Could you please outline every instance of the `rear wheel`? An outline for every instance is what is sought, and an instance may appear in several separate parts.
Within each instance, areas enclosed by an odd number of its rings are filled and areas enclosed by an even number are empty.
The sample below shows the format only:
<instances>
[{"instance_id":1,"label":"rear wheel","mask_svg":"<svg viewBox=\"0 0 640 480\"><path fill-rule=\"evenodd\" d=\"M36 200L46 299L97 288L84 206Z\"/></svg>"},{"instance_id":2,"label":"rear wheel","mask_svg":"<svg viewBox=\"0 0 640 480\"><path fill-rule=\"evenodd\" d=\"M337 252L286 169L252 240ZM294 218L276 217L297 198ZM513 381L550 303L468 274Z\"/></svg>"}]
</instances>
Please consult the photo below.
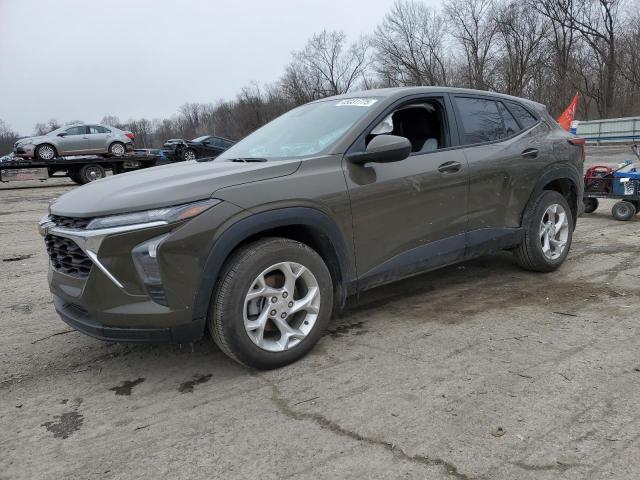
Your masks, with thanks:
<instances>
[{"instance_id":1,"label":"rear wheel","mask_svg":"<svg viewBox=\"0 0 640 480\"><path fill-rule=\"evenodd\" d=\"M68 172L68 176L71 180L77 184L82 184L82 180L81 182L79 171L75 170L73 170Z\"/></svg>"},{"instance_id":2,"label":"rear wheel","mask_svg":"<svg viewBox=\"0 0 640 480\"><path fill-rule=\"evenodd\" d=\"M120 142L113 142L109 147L108 152L112 155L117 156L121 156L125 154L126 150L126 148L124 144Z\"/></svg>"},{"instance_id":3,"label":"rear wheel","mask_svg":"<svg viewBox=\"0 0 640 480\"><path fill-rule=\"evenodd\" d=\"M549 272L558 268L564 261L569 251L571 245L573 229L573 218L571 209L565 197L556 191L544 191L538 198L527 207L523 216L524 238L521 244L517 246L514 252L516 260L521 267L529 270L541 272Z\"/></svg>"},{"instance_id":4,"label":"rear wheel","mask_svg":"<svg viewBox=\"0 0 640 480\"><path fill-rule=\"evenodd\" d=\"M598 206L599 206L599 202L597 198L586 198L583 200L584 206L584 212L588 214L592 213L597 210Z\"/></svg>"},{"instance_id":5,"label":"rear wheel","mask_svg":"<svg viewBox=\"0 0 640 480\"><path fill-rule=\"evenodd\" d=\"M330 318L333 306L333 286L330 274L321 257L305 244L284 238L267 238L238 249L228 260L215 290L209 316L210 331L216 344L230 357L247 366L262 369L276 368L292 363L308 353L320 337Z\"/></svg>"},{"instance_id":6,"label":"rear wheel","mask_svg":"<svg viewBox=\"0 0 640 480\"><path fill-rule=\"evenodd\" d=\"M95 164L88 164L83 166L82 166L78 173L78 178L81 184L85 184L105 177L106 173L105 169L101 165Z\"/></svg>"},{"instance_id":7,"label":"rear wheel","mask_svg":"<svg viewBox=\"0 0 640 480\"><path fill-rule=\"evenodd\" d=\"M612 208L612 215L614 219L621 221L627 221L631 219L636 213L636 208L634 204L628 201L618 201Z\"/></svg>"},{"instance_id":8,"label":"rear wheel","mask_svg":"<svg viewBox=\"0 0 640 480\"><path fill-rule=\"evenodd\" d=\"M35 151L35 155L37 159L46 161L55 158L57 155L56 148L51 145L47 144L43 144L38 146Z\"/></svg>"}]
</instances>

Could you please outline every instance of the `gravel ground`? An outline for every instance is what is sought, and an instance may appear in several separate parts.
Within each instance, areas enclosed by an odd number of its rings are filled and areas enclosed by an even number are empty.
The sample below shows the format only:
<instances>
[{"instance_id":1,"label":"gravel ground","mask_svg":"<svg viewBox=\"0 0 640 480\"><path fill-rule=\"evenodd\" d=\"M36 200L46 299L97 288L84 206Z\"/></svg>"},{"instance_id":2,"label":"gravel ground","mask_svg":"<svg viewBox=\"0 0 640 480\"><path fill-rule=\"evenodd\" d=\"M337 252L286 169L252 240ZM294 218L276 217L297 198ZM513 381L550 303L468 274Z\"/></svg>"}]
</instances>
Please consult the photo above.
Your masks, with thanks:
<instances>
[{"instance_id":1,"label":"gravel ground","mask_svg":"<svg viewBox=\"0 0 640 480\"><path fill-rule=\"evenodd\" d=\"M543 275L518 270L508 253L486 257L371 291L337 319L310 355L290 367L270 372L248 371L229 360L208 340L190 346L105 344L70 330L55 315L46 283L47 257L35 227L50 199L74 187L67 179L0 187L0 329L0 479L84 478L267 479L296 478L563 479L640 478L640 373L638 315L640 308L640 216L627 223L612 220L607 202L594 214L580 218L570 256L559 272ZM631 155L605 148L589 149L589 163L616 162Z\"/></svg>"}]
</instances>

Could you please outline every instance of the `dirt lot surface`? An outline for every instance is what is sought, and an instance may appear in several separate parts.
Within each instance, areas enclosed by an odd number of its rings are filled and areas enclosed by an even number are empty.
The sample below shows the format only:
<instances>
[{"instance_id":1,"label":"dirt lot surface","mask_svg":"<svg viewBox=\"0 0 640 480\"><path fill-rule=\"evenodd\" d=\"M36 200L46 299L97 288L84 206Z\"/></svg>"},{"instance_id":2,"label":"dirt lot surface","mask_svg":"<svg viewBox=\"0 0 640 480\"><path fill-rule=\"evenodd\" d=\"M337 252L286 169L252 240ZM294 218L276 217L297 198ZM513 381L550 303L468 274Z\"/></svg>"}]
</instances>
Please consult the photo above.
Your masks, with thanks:
<instances>
[{"instance_id":1,"label":"dirt lot surface","mask_svg":"<svg viewBox=\"0 0 640 480\"><path fill-rule=\"evenodd\" d=\"M55 315L46 283L47 257L35 227L50 199L74 187L67 179L17 188L0 186L0 417L0 479L84 478L267 479L298 478L559 479L640 478L640 332L640 216L627 223L613 221L606 203L594 214L580 218L569 259L557 273L543 275L523 272L506 252L424 275L372 291L333 323L312 354L294 365L272 372L248 371L229 360L208 340L191 346L107 344L72 331ZM627 158L627 153L590 149L590 163Z\"/></svg>"}]
</instances>

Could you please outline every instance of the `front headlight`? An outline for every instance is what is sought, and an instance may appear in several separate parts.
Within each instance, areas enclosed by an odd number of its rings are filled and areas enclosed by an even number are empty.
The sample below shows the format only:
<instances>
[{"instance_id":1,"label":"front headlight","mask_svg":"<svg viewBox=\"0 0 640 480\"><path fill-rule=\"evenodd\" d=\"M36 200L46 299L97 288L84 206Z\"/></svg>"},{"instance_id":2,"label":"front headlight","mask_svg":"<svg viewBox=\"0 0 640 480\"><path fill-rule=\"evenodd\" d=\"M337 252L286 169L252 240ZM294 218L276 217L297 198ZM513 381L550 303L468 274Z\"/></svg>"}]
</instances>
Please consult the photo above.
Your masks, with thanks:
<instances>
[{"instance_id":1,"label":"front headlight","mask_svg":"<svg viewBox=\"0 0 640 480\"><path fill-rule=\"evenodd\" d=\"M154 222L161 222L168 224L192 218L222 201L214 198L202 201L196 202L169 207L137 212L100 217L94 219L85 227L89 230L103 229Z\"/></svg>"}]
</instances>

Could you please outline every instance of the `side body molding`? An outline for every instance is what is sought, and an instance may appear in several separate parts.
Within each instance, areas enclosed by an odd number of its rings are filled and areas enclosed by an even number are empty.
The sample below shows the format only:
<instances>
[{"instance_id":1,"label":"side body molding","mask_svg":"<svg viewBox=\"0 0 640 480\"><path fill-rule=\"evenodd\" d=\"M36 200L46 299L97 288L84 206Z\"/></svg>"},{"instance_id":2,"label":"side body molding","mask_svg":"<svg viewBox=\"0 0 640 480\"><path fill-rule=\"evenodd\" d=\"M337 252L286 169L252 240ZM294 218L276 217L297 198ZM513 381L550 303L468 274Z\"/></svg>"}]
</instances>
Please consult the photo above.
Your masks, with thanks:
<instances>
[{"instance_id":1,"label":"side body molding","mask_svg":"<svg viewBox=\"0 0 640 480\"><path fill-rule=\"evenodd\" d=\"M340 279L337 292L339 296L338 301L344 301L348 289L351 284L355 284L355 269L349 260L346 245L346 241L337 225L329 216L317 209L305 207L289 207L258 213L238 221L226 229L216 240L206 261L195 299L193 311L193 320L197 321L206 318L209 308L214 287L223 265L229 255L240 243L254 235L274 228L301 225L309 228L328 239L334 249L338 264Z\"/></svg>"}]
</instances>

